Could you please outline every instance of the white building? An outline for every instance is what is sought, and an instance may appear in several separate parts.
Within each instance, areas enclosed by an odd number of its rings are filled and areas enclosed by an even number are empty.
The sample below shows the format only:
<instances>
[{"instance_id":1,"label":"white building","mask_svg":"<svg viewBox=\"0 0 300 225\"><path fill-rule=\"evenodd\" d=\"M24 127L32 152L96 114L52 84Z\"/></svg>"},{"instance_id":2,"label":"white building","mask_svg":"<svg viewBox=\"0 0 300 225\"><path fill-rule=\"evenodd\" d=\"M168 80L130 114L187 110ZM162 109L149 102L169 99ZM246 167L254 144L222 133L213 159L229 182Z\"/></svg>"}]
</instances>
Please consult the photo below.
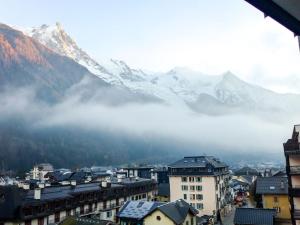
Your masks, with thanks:
<instances>
[{"instance_id":1,"label":"white building","mask_svg":"<svg viewBox=\"0 0 300 225\"><path fill-rule=\"evenodd\" d=\"M41 164L35 165L31 171L30 171L29 175L29 179L40 180L38 181L43 181L48 180L45 177L46 174L54 171L54 169L52 165L48 163L43 163Z\"/></svg>"}]
</instances>

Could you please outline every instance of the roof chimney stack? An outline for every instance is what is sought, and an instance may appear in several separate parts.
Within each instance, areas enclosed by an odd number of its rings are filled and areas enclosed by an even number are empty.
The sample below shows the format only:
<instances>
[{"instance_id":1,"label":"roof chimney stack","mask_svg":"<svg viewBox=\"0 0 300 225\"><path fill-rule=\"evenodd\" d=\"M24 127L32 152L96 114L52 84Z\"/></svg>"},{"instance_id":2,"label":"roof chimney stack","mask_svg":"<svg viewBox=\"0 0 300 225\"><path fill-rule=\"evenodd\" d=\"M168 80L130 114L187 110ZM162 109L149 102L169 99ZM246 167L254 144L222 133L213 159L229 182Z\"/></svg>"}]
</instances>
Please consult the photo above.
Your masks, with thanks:
<instances>
[{"instance_id":1,"label":"roof chimney stack","mask_svg":"<svg viewBox=\"0 0 300 225\"><path fill-rule=\"evenodd\" d=\"M34 199L39 200L41 199L41 189L40 188L36 188L35 190L34 188Z\"/></svg>"}]
</instances>

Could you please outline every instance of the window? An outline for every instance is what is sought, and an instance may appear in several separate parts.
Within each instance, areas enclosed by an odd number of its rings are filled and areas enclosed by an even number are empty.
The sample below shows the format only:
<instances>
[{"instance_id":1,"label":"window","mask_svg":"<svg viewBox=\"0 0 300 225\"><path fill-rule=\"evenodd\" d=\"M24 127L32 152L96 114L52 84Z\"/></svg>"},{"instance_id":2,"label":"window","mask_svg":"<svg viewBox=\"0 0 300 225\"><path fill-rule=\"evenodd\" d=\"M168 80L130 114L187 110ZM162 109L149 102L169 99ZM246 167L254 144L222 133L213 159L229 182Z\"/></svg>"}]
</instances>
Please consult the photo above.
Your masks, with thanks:
<instances>
[{"instance_id":1,"label":"window","mask_svg":"<svg viewBox=\"0 0 300 225\"><path fill-rule=\"evenodd\" d=\"M44 218L39 218L38 221L38 225L44 225Z\"/></svg>"},{"instance_id":2,"label":"window","mask_svg":"<svg viewBox=\"0 0 300 225\"><path fill-rule=\"evenodd\" d=\"M134 200L134 196L133 197L132 195L131 200Z\"/></svg>"},{"instance_id":3,"label":"window","mask_svg":"<svg viewBox=\"0 0 300 225\"><path fill-rule=\"evenodd\" d=\"M278 197L276 195L274 198L274 202L277 203L278 203Z\"/></svg>"},{"instance_id":4,"label":"window","mask_svg":"<svg viewBox=\"0 0 300 225\"><path fill-rule=\"evenodd\" d=\"M196 205L197 209L203 209L203 204L201 203L197 203Z\"/></svg>"},{"instance_id":5,"label":"window","mask_svg":"<svg viewBox=\"0 0 300 225\"><path fill-rule=\"evenodd\" d=\"M195 194L190 194L190 200L195 200Z\"/></svg>"},{"instance_id":6,"label":"window","mask_svg":"<svg viewBox=\"0 0 300 225\"><path fill-rule=\"evenodd\" d=\"M181 187L183 191L187 191L188 190L188 186L186 185L182 185Z\"/></svg>"},{"instance_id":7,"label":"window","mask_svg":"<svg viewBox=\"0 0 300 225\"><path fill-rule=\"evenodd\" d=\"M202 177L196 177L196 182L202 182Z\"/></svg>"},{"instance_id":8,"label":"window","mask_svg":"<svg viewBox=\"0 0 300 225\"><path fill-rule=\"evenodd\" d=\"M189 221L186 221L186 225L189 225Z\"/></svg>"},{"instance_id":9,"label":"window","mask_svg":"<svg viewBox=\"0 0 300 225\"><path fill-rule=\"evenodd\" d=\"M60 212L56 212L55 215L55 223L58 223L60 220Z\"/></svg>"},{"instance_id":10,"label":"window","mask_svg":"<svg viewBox=\"0 0 300 225\"><path fill-rule=\"evenodd\" d=\"M158 216L155 218L159 221L162 219L160 218L162 217Z\"/></svg>"},{"instance_id":11,"label":"window","mask_svg":"<svg viewBox=\"0 0 300 225\"><path fill-rule=\"evenodd\" d=\"M194 182L194 177L189 177L189 182Z\"/></svg>"},{"instance_id":12,"label":"window","mask_svg":"<svg viewBox=\"0 0 300 225\"><path fill-rule=\"evenodd\" d=\"M181 177L181 181L183 182L187 182L187 177Z\"/></svg>"},{"instance_id":13,"label":"window","mask_svg":"<svg viewBox=\"0 0 300 225\"><path fill-rule=\"evenodd\" d=\"M191 221L191 225L194 225L194 218L192 216Z\"/></svg>"},{"instance_id":14,"label":"window","mask_svg":"<svg viewBox=\"0 0 300 225\"><path fill-rule=\"evenodd\" d=\"M27 221L25 221L25 225L31 225L31 220Z\"/></svg>"},{"instance_id":15,"label":"window","mask_svg":"<svg viewBox=\"0 0 300 225\"><path fill-rule=\"evenodd\" d=\"M193 191L195 191L195 186L191 185L193 186L190 186L190 190Z\"/></svg>"},{"instance_id":16,"label":"window","mask_svg":"<svg viewBox=\"0 0 300 225\"><path fill-rule=\"evenodd\" d=\"M187 200L187 194L184 194L183 196L184 200Z\"/></svg>"},{"instance_id":17,"label":"window","mask_svg":"<svg viewBox=\"0 0 300 225\"><path fill-rule=\"evenodd\" d=\"M202 191L202 185L197 185L196 188L197 191Z\"/></svg>"},{"instance_id":18,"label":"window","mask_svg":"<svg viewBox=\"0 0 300 225\"><path fill-rule=\"evenodd\" d=\"M106 213L106 217L109 218L110 218L112 214L111 211L107 211Z\"/></svg>"},{"instance_id":19,"label":"window","mask_svg":"<svg viewBox=\"0 0 300 225\"><path fill-rule=\"evenodd\" d=\"M201 194L197 194L196 197L197 200L202 200L203 199L203 195Z\"/></svg>"}]
</instances>

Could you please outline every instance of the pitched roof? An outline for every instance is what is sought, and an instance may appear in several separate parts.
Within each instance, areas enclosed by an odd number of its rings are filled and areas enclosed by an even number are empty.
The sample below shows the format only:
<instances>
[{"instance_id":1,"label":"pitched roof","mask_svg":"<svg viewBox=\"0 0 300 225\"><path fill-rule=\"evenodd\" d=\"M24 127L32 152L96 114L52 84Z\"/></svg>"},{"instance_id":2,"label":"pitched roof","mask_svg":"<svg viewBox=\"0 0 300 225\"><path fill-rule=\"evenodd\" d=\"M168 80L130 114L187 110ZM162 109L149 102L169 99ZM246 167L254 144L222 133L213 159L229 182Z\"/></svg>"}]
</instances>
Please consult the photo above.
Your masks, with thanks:
<instances>
[{"instance_id":1,"label":"pitched roof","mask_svg":"<svg viewBox=\"0 0 300 225\"><path fill-rule=\"evenodd\" d=\"M280 170L276 172L272 175L275 177L287 177L286 171L284 170Z\"/></svg>"},{"instance_id":2,"label":"pitched roof","mask_svg":"<svg viewBox=\"0 0 300 225\"><path fill-rule=\"evenodd\" d=\"M160 205L164 204L165 203L158 202L138 201L127 201L123 207L121 209L117 215L119 217L123 218L127 218L139 220L143 219L143 218L149 214Z\"/></svg>"},{"instance_id":3,"label":"pitched roof","mask_svg":"<svg viewBox=\"0 0 300 225\"><path fill-rule=\"evenodd\" d=\"M219 161L219 160L212 156L193 156L191 157L184 157L184 158L173 163L169 165L169 167L174 168L178 168L197 167L201 167L205 168L209 165L210 165L215 168L219 168L226 167L228 166L224 163Z\"/></svg>"},{"instance_id":4,"label":"pitched roof","mask_svg":"<svg viewBox=\"0 0 300 225\"><path fill-rule=\"evenodd\" d=\"M259 177L258 179L257 177L256 190L256 194L288 194L288 181L287 177Z\"/></svg>"},{"instance_id":5,"label":"pitched roof","mask_svg":"<svg viewBox=\"0 0 300 225\"><path fill-rule=\"evenodd\" d=\"M157 208L157 210L159 210L168 217L177 225L182 224L186 218L189 212L190 213L197 216L198 212L198 211L183 200L181 199L174 202L172 202L162 205Z\"/></svg>"},{"instance_id":6,"label":"pitched roof","mask_svg":"<svg viewBox=\"0 0 300 225\"><path fill-rule=\"evenodd\" d=\"M267 209L249 208L236 208L234 220L234 224L239 225L273 225L274 223L274 217L276 213L275 209Z\"/></svg>"},{"instance_id":7,"label":"pitched roof","mask_svg":"<svg viewBox=\"0 0 300 225\"><path fill-rule=\"evenodd\" d=\"M141 220L152 213L157 210L161 211L164 214L171 220L176 224L182 224L184 221L188 213L190 213L194 215L198 214L198 211L183 200L176 200L178 201L167 203L156 202L138 201L128 201L121 209L117 215L118 217L123 218L138 220Z\"/></svg>"}]
</instances>

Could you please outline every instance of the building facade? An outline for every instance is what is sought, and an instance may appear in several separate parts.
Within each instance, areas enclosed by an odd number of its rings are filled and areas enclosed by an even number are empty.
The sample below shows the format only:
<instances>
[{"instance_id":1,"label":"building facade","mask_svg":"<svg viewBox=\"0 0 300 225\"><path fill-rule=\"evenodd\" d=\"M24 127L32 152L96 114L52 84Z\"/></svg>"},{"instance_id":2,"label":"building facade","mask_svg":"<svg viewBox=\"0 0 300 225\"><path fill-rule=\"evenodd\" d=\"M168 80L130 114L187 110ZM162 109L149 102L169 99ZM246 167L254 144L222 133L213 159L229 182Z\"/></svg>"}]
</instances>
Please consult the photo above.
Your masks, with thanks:
<instances>
[{"instance_id":1,"label":"building facade","mask_svg":"<svg viewBox=\"0 0 300 225\"><path fill-rule=\"evenodd\" d=\"M293 225L300 224L300 157L299 138L300 125L295 125L293 131L291 139L288 139L287 142L283 144L284 147L284 151L286 159L286 170L288 178L288 182L289 186L288 192L290 201L290 205L292 222Z\"/></svg>"},{"instance_id":2,"label":"building facade","mask_svg":"<svg viewBox=\"0 0 300 225\"><path fill-rule=\"evenodd\" d=\"M261 196L262 204L263 208L268 209L275 209L276 211L276 219L290 221L291 216L290 213L290 207L288 195L288 184L287 177L258 177L256 183L256 194Z\"/></svg>"},{"instance_id":3,"label":"building facade","mask_svg":"<svg viewBox=\"0 0 300 225\"><path fill-rule=\"evenodd\" d=\"M228 197L230 194L228 190L229 174L228 166L211 156L197 156L193 157L186 157L170 165L169 166L170 197L171 202L182 198L198 210L200 216L205 215L216 215L218 211L222 211L229 205L229 201Z\"/></svg>"},{"instance_id":4,"label":"building facade","mask_svg":"<svg viewBox=\"0 0 300 225\"><path fill-rule=\"evenodd\" d=\"M0 195L1 199L0 204L0 224L5 225L45 225L54 223L58 223L63 220L68 216L74 215L84 217L93 215L102 220L116 221L116 214L125 201L132 200L138 200L151 201L157 192L157 185L155 181L144 179L126 179L119 183L101 182L89 183L76 185L73 181L71 185L61 186L53 186L42 188L37 188L33 190L27 190L21 189L15 186L0 188Z\"/></svg>"}]
</instances>

